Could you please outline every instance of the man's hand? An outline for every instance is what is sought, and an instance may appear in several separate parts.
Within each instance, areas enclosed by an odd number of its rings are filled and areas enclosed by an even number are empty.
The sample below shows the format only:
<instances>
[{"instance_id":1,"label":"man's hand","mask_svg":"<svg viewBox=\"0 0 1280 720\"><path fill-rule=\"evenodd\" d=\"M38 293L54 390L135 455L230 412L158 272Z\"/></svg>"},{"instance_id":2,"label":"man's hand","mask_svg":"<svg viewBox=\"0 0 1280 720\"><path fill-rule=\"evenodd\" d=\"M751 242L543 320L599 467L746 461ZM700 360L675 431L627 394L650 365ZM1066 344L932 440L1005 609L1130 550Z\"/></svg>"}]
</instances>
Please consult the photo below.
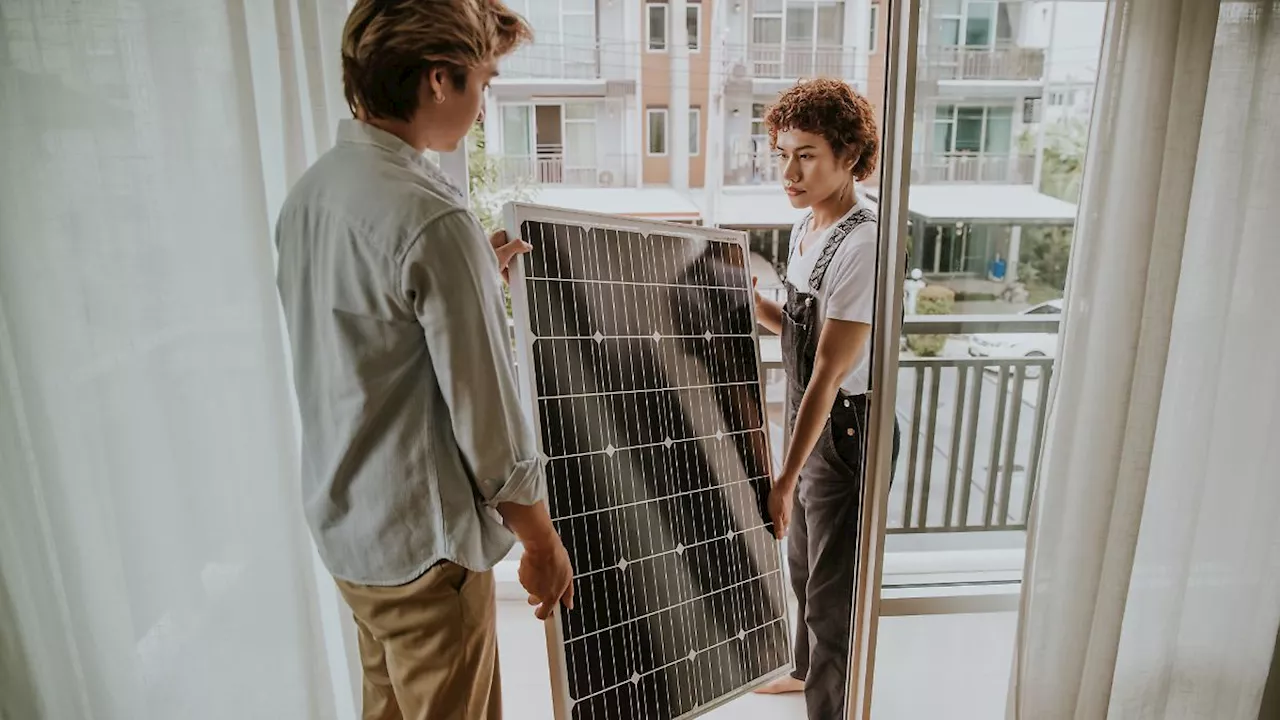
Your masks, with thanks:
<instances>
[{"instance_id":1,"label":"man's hand","mask_svg":"<svg viewBox=\"0 0 1280 720\"><path fill-rule=\"evenodd\" d=\"M509 281L509 266L512 260L517 256L528 252L532 249L532 245L518 238L509 240L505 230L499 230L491 235L490 240L491 245L495 252L504 281Z\"/></svg>"},{"instance_id":2,"label":"man's hand","mask_svg":"<svg viewBox=\"0 0 1280 720\"><path fill-rule=\"evenodd\" d=\"M772 487L768 499L768 511L775 528L775 536L779 541L785 537L790 523L796 480L784 477L779 477Z\"/></svg>"},{"instance_id":3,"label":"man's hand","mask_svg":"<svg viewBox=\"0 0 1280 720\"><path fill-rule=\"evenodd\" d=\"M529 595L528 603L536 607L535 614L538 619L544 620L550 616L557 603L563 603L567 609L573 609L573 572L568 555L558 537L553 533L546 541L525 545L518 572L519 581Z\"/></svg>"}]
</instances>

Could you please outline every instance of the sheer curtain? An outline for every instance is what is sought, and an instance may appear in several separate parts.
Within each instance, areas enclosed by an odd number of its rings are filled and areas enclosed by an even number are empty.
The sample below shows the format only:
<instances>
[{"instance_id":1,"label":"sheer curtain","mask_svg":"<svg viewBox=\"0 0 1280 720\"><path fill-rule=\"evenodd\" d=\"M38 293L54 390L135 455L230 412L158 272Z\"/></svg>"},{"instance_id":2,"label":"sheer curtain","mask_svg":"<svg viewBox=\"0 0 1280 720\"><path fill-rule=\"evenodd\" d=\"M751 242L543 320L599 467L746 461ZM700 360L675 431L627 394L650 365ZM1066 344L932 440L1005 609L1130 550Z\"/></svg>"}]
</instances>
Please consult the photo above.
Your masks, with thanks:
<instances>
[{"instance_id":1,"label":"sheer curtain","mask_svg":"<svg viewBox=\"0 0 1280 720\"><path fill-rule=\"evenodd\" d=\"M1112 0L1067 298L1069 303L1027 570L1011 714L1026 720L1122 718L1200 718L1254 720L1257 716L1280 622L1280 325L1276 320L1275 279L1280 263L1280 9L1273 0L1217 3L1200 0Z\"/></svg>"},{"instance_id":2,"label":"sheer curtain","mask_svg":"<svg viewBox=\"0 0 1280 720\"><path fill-rule=\"evenodd\" d=\"M336 45L347 6L341 0L0 0L0 716L9 720L96 718L188 720L344 718L352 711L352 691L336 596L317 566L298 511L294 415L273 281L271 224L291 180L331 141L334 121L342 112Z\"/></svg>"}]
</instances>

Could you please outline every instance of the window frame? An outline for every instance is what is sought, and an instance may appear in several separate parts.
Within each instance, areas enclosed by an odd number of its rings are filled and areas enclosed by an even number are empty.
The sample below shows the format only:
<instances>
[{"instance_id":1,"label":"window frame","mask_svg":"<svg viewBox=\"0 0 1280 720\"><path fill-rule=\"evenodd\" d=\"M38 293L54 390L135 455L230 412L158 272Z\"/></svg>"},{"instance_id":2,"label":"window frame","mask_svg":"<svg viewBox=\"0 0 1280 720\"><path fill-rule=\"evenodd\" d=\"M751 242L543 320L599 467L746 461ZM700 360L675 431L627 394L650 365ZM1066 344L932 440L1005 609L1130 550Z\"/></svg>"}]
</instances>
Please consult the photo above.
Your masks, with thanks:
<instances>
[{"instance_id":1,"label":"window frame","mask_svg":"<svg viewBox=\"0 0 1280 720\"><path fill-rule=\"evenodd\" d=\"M671 43L669 21L670 10L667 2L645 2L645 40L645 51L649 53L668 53ZM660 9L662 17L661 25L662 31L661 47L655 47L653 41L653 12Z\"/></svg>"},{"instance_id":2,"label":"window frame","mask_svg":"<svg viewBox=\"0 0 1280 720\"><path fill-rule=\"evenodd\" d=\"M662 106L646 106L645 111L645 153L647 157L668 157L670 153L670 135L669 108ZM653 152L652 133L653 117L660 114L663 119L663 125L662 152Z\"/></svg>"},{"instance_id":3,"label":"window frame","mask_svg":"<svg viewBox=\"0 0 1280 720\"><path fill-rule=\"evenodd\" d=\"M869 7L869 32L867 50L869 54L877 52L878 44L878 31L879 5L872 3Z\"/></svg>"},{"instance_id":4,"label":"window frame","mask_svg":"<svg viewBox=\"0 0 1280 720\"><path fill-rule=\"evenodd\" d=\"M687 39L688 43L688 49L690 54L700 54L702 50L701 39L703 27L703 15L701 3L691 2L686 6L686 27L691 14L695 22L695 32L690 33Z\"/></svg>"}]
</instances>

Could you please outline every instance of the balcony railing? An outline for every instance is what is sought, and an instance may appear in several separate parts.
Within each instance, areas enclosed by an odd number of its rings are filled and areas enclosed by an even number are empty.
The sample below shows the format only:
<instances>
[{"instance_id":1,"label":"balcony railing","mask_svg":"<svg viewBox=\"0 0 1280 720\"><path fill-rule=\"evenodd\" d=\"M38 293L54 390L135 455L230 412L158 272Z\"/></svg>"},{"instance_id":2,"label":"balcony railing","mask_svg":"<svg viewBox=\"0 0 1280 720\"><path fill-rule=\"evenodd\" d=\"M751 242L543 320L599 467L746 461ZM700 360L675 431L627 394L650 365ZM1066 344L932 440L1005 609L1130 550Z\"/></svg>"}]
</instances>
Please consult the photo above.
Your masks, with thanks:
<instances>
[{"instance_id":1,"label":"balcony railing","mask_svg":"<svg viewBox=\"0 0 1280 720\"><path fill-rule=\"evenodd\" d=\"M524 45L502 61L500 69L502 78L535 79L561 79L584 80L600 78L602 66L612 63L617 67L625 67L626 56L621 47L607 48L595 42L582 41L578 42L539 42Z\"/></svg>"},{"instance_id":2,"label":"balcony railing","mask_svg":"<svg viewBox=\"0 0 1280 720\"><path fill-rule=\"evenodd\" d=\"M1035 157L1030 154L995 155L980 153L944 153L940 154L919 154L912 158L912 181L918 183L981 183L1026 184L1033 181Z\"/></svg>"},{"instance_id":3,"label":"balcony railing","mask_svg":"<svg viewBox=\"0 0 1280 720\"><path fill-rule=\"evenodd\" d=\"M587 164L576 164L567 162L564 153L541 153L535 156L521 155L507 155L499 158L499 182L504 185L512 185L522 183L541 185L563 185L579 187L627 187L635 184L639 159L633 155L607 155L602 162Z\"/></svg>"},{"instance_id":4,"label":"balcony railing","mask_svg":"<svg viewBox=\"0 0 1280 720\"><path fill-rule=\"evenodd\" d=\"M1044 78L1045 54L1043 49L1014 47L982 48L954 47L930 47L924 49L925 57L922 63L927 68L930 79L936 81L969 80L1014 81L1037 81Z\"/></svg>"},{"instance_id":5,"label":"balcony railing","mask_svg":"<svg viewBox=\"0 0 1280 720\"><path fill-rule=\"evenodd\" d=\"M1031 499L1037 483L1036 464L1044 443L1048 393L1054 365L1054 358L1002 356L967 357L953 350L970 347L966 334L1057 333L1058 316L1017 316L911 316L904 322L903 335L944 334L951 336L951 357L917 357L907 352L900 356L896 408L901 430L901 447L889 500L887 531L892 534L1025 531ZM769 410L772 422L778 426L784 414L780 362L775 337L761 341L769 383ZM770 352L763 343L776 343Z\"/></svg>"},{"instance_id":6,"label":"balcony railing","mask_svg":"<svg viewBox=\"0 0 1280 720\"><path fill-rule=\"evenodd\" d=\"M747 49L747 67L752 77L765 79L790 80L823 76L844 77L847 69L846 50L838 46L785 46L773 44L753 43Z\"/></svg>"},{"instance_id":7,"label":"balcony railing","mask_svg":"<svg viewBox=\"0 0 1280 720\"><path fill-rule=\"evenodd\" d=\"M778 183L780 179L780 167L770 151L742 151L730 153L727 157L726 184L731 185L761 185Z\"/></svg>"}]
</instances>

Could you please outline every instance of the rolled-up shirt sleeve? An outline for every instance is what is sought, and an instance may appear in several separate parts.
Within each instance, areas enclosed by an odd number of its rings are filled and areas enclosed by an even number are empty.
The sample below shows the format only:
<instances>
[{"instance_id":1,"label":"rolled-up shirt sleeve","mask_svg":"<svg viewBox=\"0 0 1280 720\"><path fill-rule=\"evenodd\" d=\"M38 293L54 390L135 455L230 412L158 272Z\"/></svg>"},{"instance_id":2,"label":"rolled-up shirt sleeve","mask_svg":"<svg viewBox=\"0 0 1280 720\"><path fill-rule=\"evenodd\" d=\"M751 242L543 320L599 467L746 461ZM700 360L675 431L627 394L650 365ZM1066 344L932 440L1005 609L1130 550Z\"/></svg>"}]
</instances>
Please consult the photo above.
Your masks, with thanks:
<instances>
[{"instance_id":1,"label":"rolled-up shirt sleeve","mask_svg":"<svg viewBox=\"0 0 1280 720\"><path fill-rule=\"evenodd\" d=\"M531 505L546 498L545 483L531 428L521 410L513 369L512 352L499 271L495 255L481 227L470 213L457 209L427 223L402 260L403 289L424 331L431 361L450 414L452 427L461 453L480 495L490 507L506 502Z\"/></svg>"}]
</instances>

